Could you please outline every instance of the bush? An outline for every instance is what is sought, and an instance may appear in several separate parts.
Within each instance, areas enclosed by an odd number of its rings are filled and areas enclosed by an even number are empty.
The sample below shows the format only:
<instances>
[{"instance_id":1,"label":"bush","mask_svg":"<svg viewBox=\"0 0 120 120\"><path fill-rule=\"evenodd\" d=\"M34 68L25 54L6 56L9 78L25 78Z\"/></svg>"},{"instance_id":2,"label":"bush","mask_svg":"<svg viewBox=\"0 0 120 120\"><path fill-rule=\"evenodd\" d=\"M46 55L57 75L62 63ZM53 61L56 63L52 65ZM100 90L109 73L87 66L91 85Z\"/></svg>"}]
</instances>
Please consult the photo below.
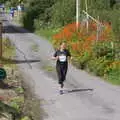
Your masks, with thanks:
<instances>
[{"instance_id":1,"label":"bush","mask_svg":"<svg viewBox=\"0 0 120 120\"><path fill-rule=\"evenodd\" d=\"M113 61L107 60L103 57L101 57L97 59L97 58L94 59L89 61L88 64L88 69L96 75L99 76L104 76L106 67Z\"/></svg>"},{"instance_id":2,"label":"bush","mask_svg":"<svg viewBox=\"0 0 120 120\"><path fill-rule=\"evenodd\" d=\"M30 31L34 31L36 26L35 24L34 26L34 22L36 22L36 19L41 21L45 23L47 23L47 21L45 20L49 19L49 14L46 14L50 12L46 10L50 10L48 9L54 4L54 0L45 0L43 3L43 0L31 0L27 2L26 8L26 12L23 17L23 23L24 27L30 30ZM39 24L38 25L39 27Z\"/></svg>"},{"instance_id":3,"label":"bush","mask_svg":"<svg viewBox=\"0 0 120 120\"><path fill-rule=\"evenodd\" d=\"M120 85L120 70L118 71L119 70L115 70L108 73L110 74L107 74L107 80L114 84L119 85Z\"/></svg>"},{"instance_id":4,"label":"bush","mask_svg":"<svg viewBox=\"0 0 120 120\"><path fill-rule=\"evenodd\" d=\"M108 66L107 67L105 71L105 77L106 79L114 84L119 84L120 86L120 62L118 61L112 63Z\"/></svg>"},{"instance_id":5,"label":"bush","mask_svg":"<svg viewBox=\"0 0 120 120\"><path fill-rule=\"evenodd\" d=\"M109 41L99 41L101 42L97 42L93 47L93 49L94 53L93 53L95 57L99 58L100 57L106 57L106 59L108 59L113 60L115 57L115 48L112 48L111 42Z\"/></svg>"},{"instance_id":6,"label":"bush","mask_svg":"<svg viewBox=\"0 0 120 120\"><path fill-rule=\"evenodd\" d=\"M54 5L51 10L51 20L52 24L56 27L57 26L63 26L74 21L75 19L75 9L76 11L75 7L76 8L75 4L75 0L60 0L58 1L54 4Z\"/></svg>"},{"instance_id":7,"label":"bush","mask_svg":"<svg viewBox=\"0 0 120 120\"><path fill-rule=\"evenodd\" d=\"M76 67L81 69L85 69L87 66L88 61L92 58L91 57L90 53L86 52L84 52L82 56L80 56L73 58L73 63Z\"/></svg>"},{"instance_id":8,"label":"bush","mask_svg":"<svg viewBox=\"0 0 120 120\"><path fill-rule=\"evenodd\" d=\"M35 13L31 11L33 10L28 10L27 13L24 14L22 18L22 22L24 27L29 30L32 31L34 31L34 17L36 16L32 15Z\"/></svg>"}]
</instances>

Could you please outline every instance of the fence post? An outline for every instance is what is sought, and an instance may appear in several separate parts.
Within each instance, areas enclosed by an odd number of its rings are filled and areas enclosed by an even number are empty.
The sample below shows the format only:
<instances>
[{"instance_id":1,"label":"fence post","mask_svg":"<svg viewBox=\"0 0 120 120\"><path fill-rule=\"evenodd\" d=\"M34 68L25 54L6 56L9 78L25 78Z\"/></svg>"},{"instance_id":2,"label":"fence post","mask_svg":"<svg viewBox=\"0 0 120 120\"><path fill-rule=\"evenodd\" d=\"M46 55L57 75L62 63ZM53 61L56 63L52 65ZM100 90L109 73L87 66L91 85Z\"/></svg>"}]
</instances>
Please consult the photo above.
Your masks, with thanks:
<instances>
[{"instance_id":1,"label":"fence post","mask_svg":"<svg viewBox=\"0 0 120 120\"><path fill-rule=\"evenodd\" d=\"M2 56L2 22L0 22L0 59Z\"/></svg>"}]
</instances>

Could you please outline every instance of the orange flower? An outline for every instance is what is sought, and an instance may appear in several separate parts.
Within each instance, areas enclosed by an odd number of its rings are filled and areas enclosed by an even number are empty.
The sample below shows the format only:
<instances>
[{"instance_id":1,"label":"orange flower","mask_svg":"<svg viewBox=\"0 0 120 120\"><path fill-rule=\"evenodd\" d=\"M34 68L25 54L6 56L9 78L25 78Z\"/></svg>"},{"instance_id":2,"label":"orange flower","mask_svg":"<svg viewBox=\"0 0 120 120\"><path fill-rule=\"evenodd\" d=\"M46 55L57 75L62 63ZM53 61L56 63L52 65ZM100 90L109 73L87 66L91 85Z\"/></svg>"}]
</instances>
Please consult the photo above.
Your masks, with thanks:
<instances>
[{"instance_id":1,"label":"orange flower","mask_svg":"<svg viewBox=\"0 0 120 120\"><path fill-rule=\"evenodd\" d=\"M96 40L96 35L92 34L93 35L87 36L89 37L85 40L90 41Z\"/></svg>"},{"instance_id":2,"label":"orange flower","mask_svg":"<svg viewBox=\"0 0 120 120\"><path fill-rule=\"evenodd\" d=\"M78 47L76 43L72 43L72 50L75 51L79 48Z\"/></svg>"},{"instance_id":3,"label":"orange flower","mask_svg":"<svg viewBox=\"0 0 120 120\"><path fill-rule=\"evenodd\" d=\"M85 52L87 50L89 53L91 50L92 44L95 40L96 42L97 30L97 24L92 22L89 22L89 30L87 33L86 28L87 27L83 27L80 22L78 25L78 29L79 27L78 32L76 28L76 24L75 22L70 24L69 24L64 27L59 33L53 36L54 43L57 44L61 42L63 40L67 41L67 42L71 49L77 53ZM104 27L104 29L101 29L101 31L99 35L99 40L109 40L109 36L111 32L111 27L109 23L103 23Z\"/></svg>"}]
</instances>

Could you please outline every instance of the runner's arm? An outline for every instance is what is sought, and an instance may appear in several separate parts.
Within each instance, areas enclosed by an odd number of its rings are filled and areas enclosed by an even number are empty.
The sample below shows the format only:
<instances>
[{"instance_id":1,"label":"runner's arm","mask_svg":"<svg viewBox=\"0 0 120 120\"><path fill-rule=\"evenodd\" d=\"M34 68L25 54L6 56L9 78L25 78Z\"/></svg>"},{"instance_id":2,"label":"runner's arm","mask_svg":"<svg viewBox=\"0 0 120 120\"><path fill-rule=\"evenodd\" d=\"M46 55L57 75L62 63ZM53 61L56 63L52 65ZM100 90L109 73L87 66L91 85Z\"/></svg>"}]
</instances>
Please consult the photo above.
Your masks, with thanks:
<instances>
[{"instance_id":1,"label":"runner's arm","mask_svg":"<svg viewBox=\"0 0 120 120\"><path fill-rule=\"evenodd\" d=\"M54 60L58 60L58 56L54 57L53 55L51 59Z\"/></svg>"},{"instance_id":2,"label":"runner's arm","mask_svg":"<svg viewBox=\"0 0 120 120\"><path fill-rule=\"evenodd\" d=\"M52 60L58 60L57 50L52 57Z\"/></svg>"}]
</instances>

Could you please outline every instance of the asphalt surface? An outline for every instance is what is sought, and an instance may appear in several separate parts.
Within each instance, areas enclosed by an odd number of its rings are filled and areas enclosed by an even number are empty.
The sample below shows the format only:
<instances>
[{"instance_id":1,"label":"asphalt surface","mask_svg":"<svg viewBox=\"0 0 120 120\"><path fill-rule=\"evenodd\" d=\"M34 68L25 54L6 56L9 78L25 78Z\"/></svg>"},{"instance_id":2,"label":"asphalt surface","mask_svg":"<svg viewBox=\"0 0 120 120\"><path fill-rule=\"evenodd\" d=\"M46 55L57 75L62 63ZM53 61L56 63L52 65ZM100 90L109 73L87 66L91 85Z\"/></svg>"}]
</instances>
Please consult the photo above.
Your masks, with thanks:
<instances>
[{"instance_id":1,"label":"asphalt surface","mask_svg":"<svg viewBox=\"0 0 120 120\"><path fill-rule=\"evenodd\" d=\"M77 69L71 65L69 65L69 68L65 85L66 90L64 94L60 95L58 91L58 84L56 75L55 70L49 71L48 68L50 67L54 68L55 66L55 61L50 60L51 57L54 52L54 50L51 44L51 43L43 38L36 35L22 28L14 23L11 23L13 22L5 20L8 18L4 18L4 22L5 32L4 37L8 37L16 47L16 49L17 55L15 56L16 62L20 68L21 71L26 79L25 78L25 82L29 85L31 91L39 98L41 102L41 106L40 107L44 110L45 114L43 115L43 119L46 120L120 120L120 87L118 86L114 86L109 84L97 77L92 76L85 72ZM36 47L36 51L34 50Z\"/></svg>"}]
</instances>

